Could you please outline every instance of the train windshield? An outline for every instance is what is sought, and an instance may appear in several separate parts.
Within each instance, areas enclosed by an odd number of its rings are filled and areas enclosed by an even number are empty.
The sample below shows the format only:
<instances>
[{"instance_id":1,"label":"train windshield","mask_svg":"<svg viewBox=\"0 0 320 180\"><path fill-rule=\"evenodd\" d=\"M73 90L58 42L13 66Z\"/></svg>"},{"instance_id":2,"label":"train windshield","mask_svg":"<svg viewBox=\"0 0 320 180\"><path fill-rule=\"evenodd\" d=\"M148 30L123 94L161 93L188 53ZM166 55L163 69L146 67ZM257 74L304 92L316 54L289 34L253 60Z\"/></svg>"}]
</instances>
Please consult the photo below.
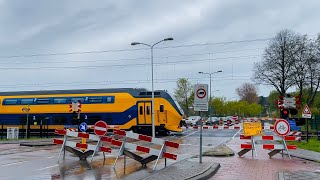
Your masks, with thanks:
<instances>
[{"instance_id":1,"label":"train windshield","mask_svg":"<svg viewBox=\"0 0 320 180\"><path fill-rule=\"evenodd\" d=\"M172 94L169 94L173 100L175 104L178 108L181 114L184 115L184 111L183 110L180 106L178 102Z\"/></svg>"}]
</instances>

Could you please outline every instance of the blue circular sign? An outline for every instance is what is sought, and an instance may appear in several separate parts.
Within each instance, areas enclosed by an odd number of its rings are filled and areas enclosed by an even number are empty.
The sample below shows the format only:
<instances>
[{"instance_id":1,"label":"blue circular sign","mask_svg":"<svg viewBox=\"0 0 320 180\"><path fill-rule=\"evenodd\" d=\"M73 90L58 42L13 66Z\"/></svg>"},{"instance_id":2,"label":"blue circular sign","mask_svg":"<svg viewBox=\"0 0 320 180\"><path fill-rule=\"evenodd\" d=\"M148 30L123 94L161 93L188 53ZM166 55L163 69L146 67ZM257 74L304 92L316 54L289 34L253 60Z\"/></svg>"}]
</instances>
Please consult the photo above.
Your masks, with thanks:
<instances>
[{"instance_id":1,"label":"blue circular sign","mask_svg":"<svg viewBox=\"0 0 320 180\"><path fill-rule=\"evenodd\" d=\"M88 128L87 124L84 122L83 122L79 125L79 129L81 132L85 132Z\"/></svg>"}]
</instances>

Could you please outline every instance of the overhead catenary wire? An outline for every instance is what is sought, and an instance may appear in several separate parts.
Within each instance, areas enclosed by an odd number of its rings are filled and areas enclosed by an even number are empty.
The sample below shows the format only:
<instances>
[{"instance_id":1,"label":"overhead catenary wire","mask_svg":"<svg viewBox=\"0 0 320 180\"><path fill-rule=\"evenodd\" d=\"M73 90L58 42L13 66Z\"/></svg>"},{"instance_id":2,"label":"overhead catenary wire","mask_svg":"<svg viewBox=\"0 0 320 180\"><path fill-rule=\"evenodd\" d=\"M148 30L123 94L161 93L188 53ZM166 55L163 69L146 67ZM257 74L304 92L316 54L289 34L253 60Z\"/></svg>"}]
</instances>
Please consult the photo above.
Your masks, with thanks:
<instances>
[{"instance_id":1,"label":"overhead catenary wire","mask_svg":"<svg viewBox=\"0 0 320 180\"><path fill-rule=\"evenodd\" d=\"M46 70L65 69L82 69L82 68L86 69L112 67L126 67L131 66L129 67L136 66L146 66L149 64L143 63L133 63L131 64L120 64L100 65L91 65L71 66L52 66L32 67L0 67L0 70L31 70L35 69L42 70ZM257 55L237 56L226 57L214 58L197 59L185 60L175 61L157 62L153 64L156 65L164 65L173 64L173 65L177 64L181 65L182 64L194 63L208 61L231 60L229 59L231 59L252 58L261 56L258 53Z\"/></svg>"},{"instance_id":2,"label":"overhead catenary wire","mask_svg":"<svg viewBox=\"0 0 320 180\"><path fill-rule=\"evenodd\" d=\"M24 58L31 57L50 56L65 56L70 55L89 54L99 54L104 53L119 52L134 51L149 50L149 48L137 48L131 49L133 48L128 48L126 49L104 50L81 51L73 52L67 52L57 53L59 52L53 53L38 53L34 54L14 55L4 55L0 56L0 58ZM200 46L223 45L221 44L245 43L252 42L254 42L267 41L273 39L271 38L256 38L258 39L238 40L228 41L218 42L198 43L182 45L170 46L162 46L154 48L156 49L167 49L180 48L184 48Z\"/></svg>"}]
</instances>

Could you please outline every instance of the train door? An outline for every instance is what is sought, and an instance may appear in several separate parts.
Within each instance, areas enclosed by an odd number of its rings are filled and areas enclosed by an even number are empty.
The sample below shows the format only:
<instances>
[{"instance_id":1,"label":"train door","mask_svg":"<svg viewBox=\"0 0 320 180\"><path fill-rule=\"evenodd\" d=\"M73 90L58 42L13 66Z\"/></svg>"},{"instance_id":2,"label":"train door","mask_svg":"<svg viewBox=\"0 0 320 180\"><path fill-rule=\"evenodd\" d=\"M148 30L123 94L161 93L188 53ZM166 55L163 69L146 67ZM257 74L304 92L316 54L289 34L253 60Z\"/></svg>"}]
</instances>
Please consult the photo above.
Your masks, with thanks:
<instances>
[{"instance_id":1,"label":"train door","mask_svg":"<svg viewBox=\"0 0 320 180\"><path fill-rule=\"evenodd\" d=\"M158 114L158 123L161 124L166 124L167 120L167 112L164 108L164 105L162 104L161 103L158 112L157 110Z\"/></svg>"},{"instance_id":2,"label":"train door","mask_svg":"<svg viewBox=\"0 0 320 180\"><path fill-rule=\"evenodd\" d=\"M143 125L143 124L147 124L150 125L151 123L151 102L139 102L138 105L138 124Z\"/></svg>"}]
</instances>

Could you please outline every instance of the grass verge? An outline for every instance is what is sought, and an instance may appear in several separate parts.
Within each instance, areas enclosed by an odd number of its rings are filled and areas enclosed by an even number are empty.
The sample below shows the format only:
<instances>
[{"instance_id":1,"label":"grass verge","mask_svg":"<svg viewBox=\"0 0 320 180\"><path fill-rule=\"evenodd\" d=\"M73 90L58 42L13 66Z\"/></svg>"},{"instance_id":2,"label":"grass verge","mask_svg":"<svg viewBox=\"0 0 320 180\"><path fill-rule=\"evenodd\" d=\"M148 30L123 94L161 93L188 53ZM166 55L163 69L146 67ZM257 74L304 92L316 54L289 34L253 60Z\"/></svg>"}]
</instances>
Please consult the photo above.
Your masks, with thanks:
<instances>
[{"instance_id":1,"label":"grass verge","mask_svg":"<svg viewBox=\"0 0 320 180\"><path fill-rule=\"evenodd\" d=\"M287 142L287 144L293 145L297 145L298 148L312 151L319 152L320 152L320 141L316 138L312 138L308 140L310 141L308 142L304 141L298 142Z\"/></svg>"}]
</instances>

